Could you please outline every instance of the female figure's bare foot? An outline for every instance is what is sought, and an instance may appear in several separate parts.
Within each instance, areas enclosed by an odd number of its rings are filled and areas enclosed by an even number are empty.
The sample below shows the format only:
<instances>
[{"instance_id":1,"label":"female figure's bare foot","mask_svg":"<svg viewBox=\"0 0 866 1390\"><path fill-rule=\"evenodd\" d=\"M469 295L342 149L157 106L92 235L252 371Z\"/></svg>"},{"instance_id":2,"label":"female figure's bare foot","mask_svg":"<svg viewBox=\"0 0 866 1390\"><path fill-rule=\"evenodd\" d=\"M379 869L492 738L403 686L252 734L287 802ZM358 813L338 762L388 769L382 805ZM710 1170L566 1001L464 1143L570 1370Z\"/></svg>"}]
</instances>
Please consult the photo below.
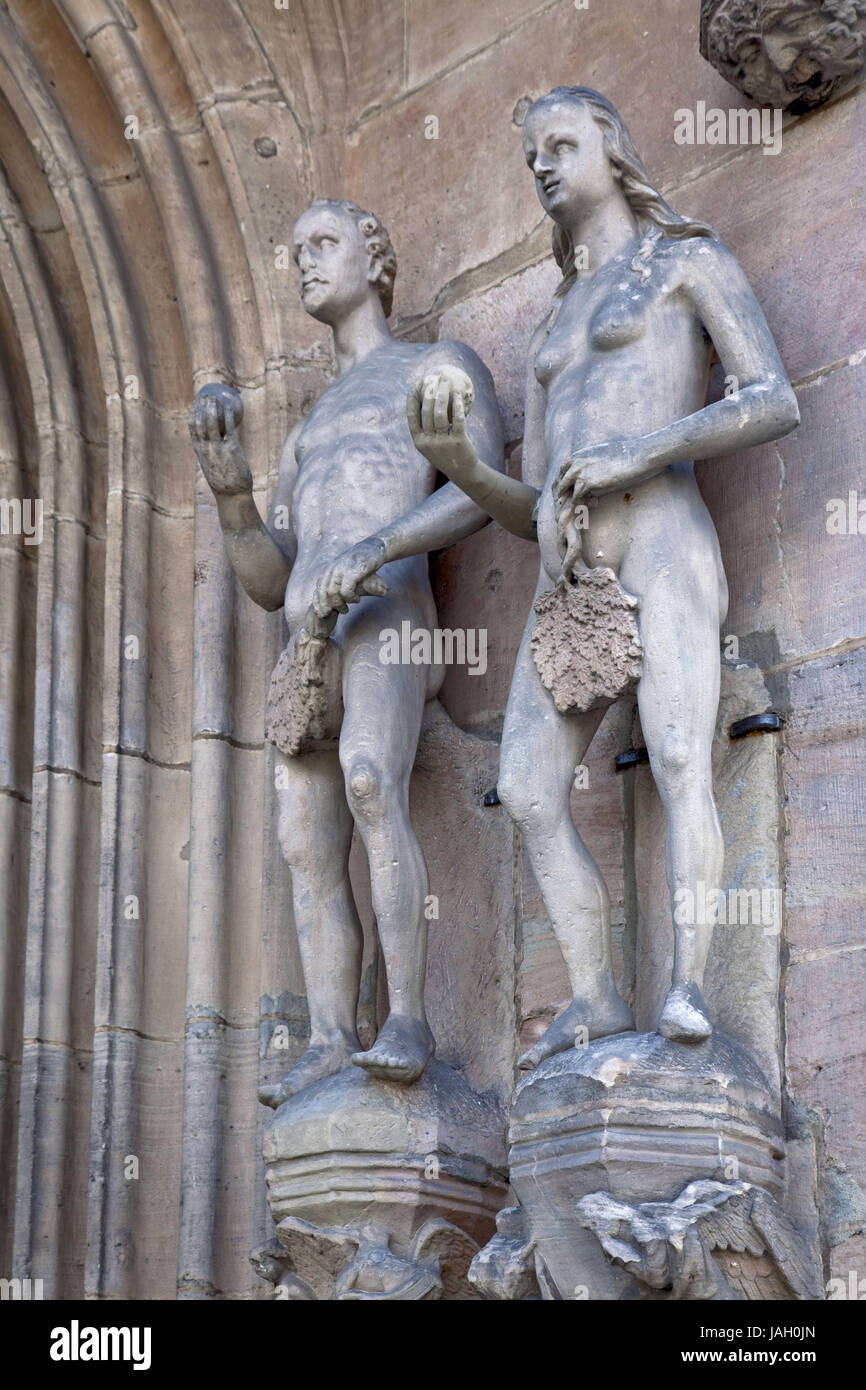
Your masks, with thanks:
<instances>
[{"instance_id":1,"label":"female figure's bare foot","mask_svg":"<svg viewBox=\"0 0 866 1390\"><path fill-rule=\"evenodd\" d=\"M552 1055L580 1045L584 1041L633 1030L635 1026L630 1008L611 983L595 1002L591 1002L586 998L575 998L564 1012L552 1022L539 1040L518 1059L518 1067L522 1070L531 1070ZM585 1034L579 1032L582 1028L587 1030Z\"/></svg>"},{"instance_id":2,"label":"female figure's bare foot","mask_svg":"<svg viewBox=\"0 0 866 1390\"><path fill-rule=\"evenodd\" d=\"M410 1016L390 1014L383 1026L372 1048L367 1051L357 1051L350 1061L381 1079L409 1083L416 1081L422 1073L427 1062L434 1052L435 1044L431 1030L424 1019L417 1019Z\"/></svg>"},{"instance_id":3,"label":"female figure's bare foot","mask_svg":"<svg viewBox=\"0 0 866 1390\"><path fill-rule=\"evenodd\" d=\"M668 993L659 1019L657 1031L668 1040L686 1043L697 1043L705 1040L711 1035L712 1029L705 1002L697 985L693 983L673 985Z\"/></svg>"},{"instance_id":4,"label":"female figure's bare foot","mask_svg":"<svg viewBox=\"0 0 866 1390\"><path fill-rule=\"evenodd\" d=\"M258 1093L260 1102L276 1109L287 1099L301 1090L326 1077L342 1070L348 1066L353 1055L361 1045L356 1034L340 1032L321 1043L311 1045L278 1084L260 1086Z\"/></svg>"}]
</instances>

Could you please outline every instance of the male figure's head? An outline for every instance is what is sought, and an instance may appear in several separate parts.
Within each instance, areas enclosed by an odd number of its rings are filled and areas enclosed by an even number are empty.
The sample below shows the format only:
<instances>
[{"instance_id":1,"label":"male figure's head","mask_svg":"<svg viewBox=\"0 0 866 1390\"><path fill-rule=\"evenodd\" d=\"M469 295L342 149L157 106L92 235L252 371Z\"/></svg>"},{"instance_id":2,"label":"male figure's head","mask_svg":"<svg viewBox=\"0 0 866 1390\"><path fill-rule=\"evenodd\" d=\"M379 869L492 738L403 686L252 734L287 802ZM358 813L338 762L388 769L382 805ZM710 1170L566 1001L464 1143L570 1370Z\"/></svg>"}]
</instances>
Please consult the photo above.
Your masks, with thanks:
<instances>
[{"instance_id":1,"label":"male figure's head","mask_svg":"<svg viewBox=\"0 0 866 1390\"><path fill-rule=\"evenodd\" d=\"M396 268L396 258L388 233L377 217L348 201L319 198L315 200L294 226L293 255L300 272L302 301L306 311L313 317L332 326L369 298L378 298L386 317L390 314Z\"/></svg>"}]
</instances>

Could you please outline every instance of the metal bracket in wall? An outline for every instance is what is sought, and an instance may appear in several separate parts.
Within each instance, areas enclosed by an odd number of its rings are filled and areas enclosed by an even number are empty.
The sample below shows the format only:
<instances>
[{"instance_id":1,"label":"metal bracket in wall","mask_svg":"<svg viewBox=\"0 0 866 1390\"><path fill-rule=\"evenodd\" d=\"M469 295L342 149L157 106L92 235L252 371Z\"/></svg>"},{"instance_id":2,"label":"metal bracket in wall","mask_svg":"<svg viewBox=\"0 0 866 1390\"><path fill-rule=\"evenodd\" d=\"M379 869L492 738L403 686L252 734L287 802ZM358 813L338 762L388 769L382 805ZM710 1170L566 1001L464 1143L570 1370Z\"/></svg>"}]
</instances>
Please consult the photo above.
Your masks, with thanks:
<instances>
[{"instance_id":1,"label":"metal bracket in wall","mask_svg":"<svg viewBox=\"0 0 866 1390\"><path fill-rule=\"evenodd\" d=\"M649 756L646 747L630 748L617 755L614 762L615 772L621 772L642 763L649 763Z\"/></svg>"},{"instance_id":2,"label":"metal bracket in wall","mask_svg":"<svg viewBox=\"0 0 866 1390\"><path fill-rule=\"evenodd\" d=\"M774 710L767 710L762 713L755 714L734 722L729 727L729 736L731 740L738 740L754 734L758 734L778 732L785 726L785 719Z\"/></svg>"}]
</instances>

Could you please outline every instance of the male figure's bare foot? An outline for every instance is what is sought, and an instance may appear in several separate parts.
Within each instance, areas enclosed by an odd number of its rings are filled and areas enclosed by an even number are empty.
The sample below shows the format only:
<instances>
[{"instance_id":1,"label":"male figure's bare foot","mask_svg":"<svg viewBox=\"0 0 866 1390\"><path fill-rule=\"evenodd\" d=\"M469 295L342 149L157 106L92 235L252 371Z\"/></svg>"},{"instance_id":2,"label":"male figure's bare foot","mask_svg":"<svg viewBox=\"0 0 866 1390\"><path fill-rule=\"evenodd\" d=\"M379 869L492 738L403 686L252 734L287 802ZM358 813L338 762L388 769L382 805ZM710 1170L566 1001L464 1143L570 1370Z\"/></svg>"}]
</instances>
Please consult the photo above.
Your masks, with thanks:
<instances>
[{"instance_id":1,"label":"male figure's bare foot","mask_svg":"<svg viewBox=\"0 0 866 1390\"><path fill-rule=\"evenodd\" d=\"M356 1034L340 1032L322 1043L311 1045L278 1084L260 1086L258 1093L260 1102L276 1109L286 1100L301 1090L326 1077L345 1069L360 1046L360 1042Z\"/></svg>"},{"instance_id":2,"label":"male figure's bare foot","mask_svg":"<svg viewBox=\"0 0 866 1390\"><path fill-rule=\"evenodd\" d=\"M552 1022L539 1040L518 1059L518 1067L522 1070L531 1070L552 1055L580 1045L584 1041L633 1030L635 1026L630 1008L611 984L597 1000L592 1002L585 998L575 998L564 1012ZM586 1033L578 1032L586 1028Z\"/></svg>"},{"instance_id":3,"label":"male figure's bare foot","mask_svg":"<svg viewBox=\"0 0 866 1390\"><path fill-rule=\"evenodd\" d=\"M697 1043L705 1040L711 1035L712 1027L701 991L695 983L673 985L668 993L659 1019L657 1031L668 1040L686 1043Z\"/></svg>"},{"instance_id":4,"label":"male figure's bare foot","mask_svg":"<svg viewBox=\"0 0 866 1390\"><path fill-rule=\"evenodd\" d=\"M416 1081L422 1073L427 1062L434 1052L435 1044L432 1033L425 1020L403 1015L390 1014L383 1026L372 1048L365 1052L359 1051L352 1056L351 1061L381 1079L409 1083Z\"/></svg>"}]
</instances>

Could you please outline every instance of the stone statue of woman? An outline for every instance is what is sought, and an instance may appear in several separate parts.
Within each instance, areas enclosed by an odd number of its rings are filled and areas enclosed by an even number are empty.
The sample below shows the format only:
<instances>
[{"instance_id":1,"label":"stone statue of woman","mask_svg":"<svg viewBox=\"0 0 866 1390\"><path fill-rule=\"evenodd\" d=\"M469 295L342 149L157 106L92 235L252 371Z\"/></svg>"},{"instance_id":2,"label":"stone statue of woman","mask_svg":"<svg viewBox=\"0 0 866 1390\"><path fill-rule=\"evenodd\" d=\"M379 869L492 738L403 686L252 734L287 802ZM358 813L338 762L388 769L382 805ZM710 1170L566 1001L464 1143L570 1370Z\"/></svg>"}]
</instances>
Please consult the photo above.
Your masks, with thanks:
<instances>
[{"instance_id":1,"label":"stone statue of woman","mask_svg":"<svg viewBox=\"0 0 866 1390\"><path fill-rule=\"evenodd\" d=\"M496 473L478 459L463 430L464 404L454 382L430 373L406 402L416 447L509 531L539 543L541 564L536 599L556 586L610 570L636 605L642 661L637 693L641 725L667 823L667 878L672 904L694 900L696 883L718 887L723 873L723 841L712 790L711 749L719 698L721 623L726 615L727 589L716 532L694 479L693 461L777 439L799 424L798 405L765 319L738 262L708 226L674 212L652 184L620 115L606 99L591 89L560 86L530 106L522 129L525 154L542 206L554 221L553 249L564 278L531 343L527 380L522 482ZM519 1062L526 1069L573 1045L581 1028L590 1039L634 1028L631 1014L612 979L608 893L600 871L576 831L568 807L573 777L602 719L603 707L563 713L542 680L531 650L536 616L531 612L516 663L503 730L499 796L522 833L568 972L574 1000ZM712 1027L701 991L712 929L675 913L673 978L656 1027L667 1039L693 1044L709 1037ZM712 346L735 389L725 399L705 405Z\"/></svg>"}]
</instances>

